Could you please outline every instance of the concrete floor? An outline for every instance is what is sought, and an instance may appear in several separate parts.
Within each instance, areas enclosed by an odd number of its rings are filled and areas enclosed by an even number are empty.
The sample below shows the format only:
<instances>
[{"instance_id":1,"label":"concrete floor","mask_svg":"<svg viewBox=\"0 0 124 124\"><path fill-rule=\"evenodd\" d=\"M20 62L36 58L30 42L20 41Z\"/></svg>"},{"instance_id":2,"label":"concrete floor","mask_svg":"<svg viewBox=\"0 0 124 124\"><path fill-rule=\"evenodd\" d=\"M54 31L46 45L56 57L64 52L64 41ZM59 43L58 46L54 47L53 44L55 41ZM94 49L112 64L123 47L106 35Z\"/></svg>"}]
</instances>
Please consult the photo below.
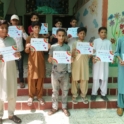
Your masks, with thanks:
<instances>
[{"instance_id":1,"label":"concrete floor","mask_svg":"<svg viewBox=\"0 0 124 124\"><path fill-rule=\"evenodd\" d=\"M124 116L120 117L116 114L116 109L84 109L76 110L78 109L74 110L70 110L71 115L70 117L66 117L61 111L61 110L57 113L51 116L48 116L47 114L48 110L46 111L17 111L14 113L22 119L22 124L124 124ZM7 119L7 111L5 111L3 119L3 124L14 124L13 122Z\"/></svg>"}]
</instances>

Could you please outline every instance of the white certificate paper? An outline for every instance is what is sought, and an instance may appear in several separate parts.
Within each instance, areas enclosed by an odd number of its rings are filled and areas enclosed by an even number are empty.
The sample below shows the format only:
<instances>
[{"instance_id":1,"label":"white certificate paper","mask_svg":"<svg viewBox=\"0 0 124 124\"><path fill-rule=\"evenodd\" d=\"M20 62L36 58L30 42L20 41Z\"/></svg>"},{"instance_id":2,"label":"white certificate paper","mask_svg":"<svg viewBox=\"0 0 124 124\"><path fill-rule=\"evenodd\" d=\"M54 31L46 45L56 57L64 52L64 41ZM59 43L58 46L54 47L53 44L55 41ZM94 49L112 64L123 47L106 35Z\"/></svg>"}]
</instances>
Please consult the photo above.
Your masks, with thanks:
<instances>
[{"instance_id":1,"label":"white certificate paper","mask_svg":"<svg viewBox=\"0 0 124 124\"><path fill-rule=\"evenodd\" d=\"M93 44L88 42L78 42L76 48L78 53L83 54L93 54Z\"/></svg>"},{"instance_id":2,"label":"white certificate paper","mask_svg":"<svg viewBox=\"0 0 124 124\"><path fill-rule=\"evenodd\" d=\"M124 62L124 54L122 54L122 59Z\"/></svg>"},{"instance_id":3,"label":"white certificate paper","mask_svg":"<svg viewBox=\"0 0 124 124\"><path fill-rule=\"evenodd\" d=\"M52 30L52 35L56 36L57 30L60 29L64 29L66 32L66 28L59 28L53 27Z\"/></svg>"},{"instance_id":4,"label":"white certificate paper","mask_svg":"<svg viewBox=\"0 0 124 124\"><path fill-rule=\"evenodd\" d=\"M31 38L31 51L48 51L48 39L42 38Z\"/></svg>"},{"instance_id":5,"label":"white certificate paper","mask_svg":"<svg viewBox=\"0 0 124 124\"><path fill-rule=\"evenodd\" d=\"M71 37L79 37L77 35L77 31L78 27L74 27L76 28L68 28L67 35L69 35Z\"/></svg>"},{"instance_id":6,"label":"white certificate paper","mask_svg":"<svg viewBox=\"0 0 124 124\"><path fill-rule=\"evenodd\" d=\"M54 51L53 54L53 63L58 64L56 63L61 64L70 64L71 62L71 52L69 51Z\"/></svg>"},{"instance_id":7,"label":"white certificate paper","mask_svg":"<svg viewBox=\"0 0 124 124\"><path fill-rule=\"evenodd\" d=\"M22 30L19 29L19 25L18 27L16 26L9 26L8 31L8 35L11 37L17 37L15 38L19 37L22 37Z\"/></svg>"},{"instance_id":8,"label":"white certificate paper","mask_svg":"<svg viewBox=\"0 0 124 124\"><path fill-rule=\"evenodd\" d=\"M20 58L15 57L14 54L15 53L17 52L17 46L9 46L11 47L0 48L0 54L4 56L3 57L1 61L4 62L11 61L19 59Z\"/></svg>"},{"instance_id":9,"label":"white certificate paper","mask_svg":"<svg viewBox=\"0 0 124 124\"><path fill-rule=\"evenodd\" d=\"M108 50L97 50L96 53L96 58L98 61L105 62L113 62L114 56L113 52Z\"/></svg>"},{"instance_id":10,"label":"white certificate paper","mask_svg":"<svg viewBox=\"0 0 124 124\"><path fill-rule=\"evenodd\" d=\"M41 29L39 33L40 34L48 34L48 23L42 23Z\"/></svg>"}]
</instances>

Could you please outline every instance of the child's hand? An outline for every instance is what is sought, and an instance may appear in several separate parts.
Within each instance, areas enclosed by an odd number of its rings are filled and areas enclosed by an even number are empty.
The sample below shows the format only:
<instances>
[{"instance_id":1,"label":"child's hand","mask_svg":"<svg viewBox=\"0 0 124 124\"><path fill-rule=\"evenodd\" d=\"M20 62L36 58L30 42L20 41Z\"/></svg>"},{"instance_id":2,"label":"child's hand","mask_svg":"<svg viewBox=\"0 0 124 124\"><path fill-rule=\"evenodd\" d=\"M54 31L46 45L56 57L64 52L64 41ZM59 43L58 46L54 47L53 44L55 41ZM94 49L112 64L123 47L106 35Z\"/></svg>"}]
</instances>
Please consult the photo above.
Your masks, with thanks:
<instances>
[{"instance_id":1,"label":"child's hand","mask_svg":"<svg viewBox=\"0 0 124 124\"><path fill-rule=\"evenodd\" d=\"M21 56L20 52L16 52L15 54L14 52L14 56L17 58L21 58Z\"/></svg>"},{"instance_id":2,"label":"child's hand","mask_svg":"<svg viewBox=\"0 0 124 124\"><path fill-rule=\"evenodd\" d=\"M66 37L71 38L72 36L70 34Z\"/></svg>"},{"instance_id":3,"label":"child's hand","mask_svg":"<svg viewBox=\"0 0 124 124\"><path fill-rule=\"evenodd\" d=\"M31 31L30 36L33 36L33 32L32 33Z\"/></svg>"},{"instance_id":4,"label":"child's hand","mask_svg":"<svg viewBox=\"0 0 124 124\"><path fill-rule=\"evenodd\" d=\"M19 26L20 30L22 30L23 33L25 33L24 27L23 26Z\"/></svg>"},{"instance_id":5,"label":"child's hand","mask_svg":"<svg viewBox=\"0 0 124 124\"><path fill-rule=\"evenodd\" d=\"M45 35L43 34L41 35L45 38L47 38L51 35L49 33Z\"/></svg>"},{"instance_id":6,"label":"child's hand","mask_svg":"<svg viewBox=\"0 0 124 124\"><path fill-rule=\"evenodd\" d=\"M3 55L0 55L0 61L3 57Z\"/></svg>"},{"instance_id":7,"label":"child's hand","mask_svg":"<svg viewBox=\"0 0 124 124\"><path fill-rule=\"evenodd\" d=\"M120 63L120 65L124 66L124 61L121 60Z\"/></svg>"},{"instance_id":8,"label":"child's hand","mask_svg":"<svg viewBox=\"0 0 124 124\"><path fill-rule=\"evenodd\" d=\"M95 64L97 61L98 60L94 57L93 56L92 62Z\"/></svg>"},{"instance_id":9,"label":"child's hand","mask_svg":"<svg viewBox=\"0 0 124 124\"><path fill-rule=\"evenodd\" d=\"M53 57L49 57L48 60L49 63L52 63L53 59Z\"/></svg>"},{"instance_id":10,"label":"child's hand","mask_svg":"<svg viewBox=\"0 0 124 124\"><path fill-rule=\"evenodd\" d=\"M29 42L27 45L26 43L26 48L30 48L31 46L31 44Z\"/></svg>"}]
</instances>

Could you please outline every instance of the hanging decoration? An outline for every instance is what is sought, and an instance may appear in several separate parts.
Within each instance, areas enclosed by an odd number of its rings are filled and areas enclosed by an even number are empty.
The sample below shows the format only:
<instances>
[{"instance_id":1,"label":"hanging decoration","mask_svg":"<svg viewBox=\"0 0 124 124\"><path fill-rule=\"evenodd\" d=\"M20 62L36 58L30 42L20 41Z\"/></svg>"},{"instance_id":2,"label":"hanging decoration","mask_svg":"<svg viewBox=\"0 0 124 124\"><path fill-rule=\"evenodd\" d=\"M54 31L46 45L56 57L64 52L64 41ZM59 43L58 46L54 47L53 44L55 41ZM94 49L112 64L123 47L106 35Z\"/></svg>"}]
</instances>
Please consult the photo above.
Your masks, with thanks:
<instances>
[{"instance_id":1,"label":"hanging decoration","mask_svg":"<svg viewBox=\"0 0 124 124\"><path fill-rule=\"evenodd\" d=\"M39 11L38 12L48 14L46 13L50 14L48 13L55 14L57 13L62 14L68 14L69 0L26 0L26 9L27 13L33 12L35 10ZM43 10L41 11L39 10ZM50 12L51 11L53 12Z\"/></svg>"}]
</instances>

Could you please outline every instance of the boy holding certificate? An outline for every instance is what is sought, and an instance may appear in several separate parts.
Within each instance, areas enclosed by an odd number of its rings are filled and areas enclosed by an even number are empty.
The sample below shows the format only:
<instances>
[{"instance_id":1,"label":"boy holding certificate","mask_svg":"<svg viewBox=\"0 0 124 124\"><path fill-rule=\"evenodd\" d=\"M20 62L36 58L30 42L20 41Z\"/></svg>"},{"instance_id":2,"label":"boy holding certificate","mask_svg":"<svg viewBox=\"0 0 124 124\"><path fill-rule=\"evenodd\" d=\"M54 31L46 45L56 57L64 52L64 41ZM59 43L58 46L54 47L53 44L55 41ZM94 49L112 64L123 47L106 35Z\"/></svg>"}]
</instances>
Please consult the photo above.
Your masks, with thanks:
<instances>
[{"instance_id":1,"label":"boy holding certificate","mask_svg":"<svg viewBox=\"0 0 124 124\"><path fill-rule=\"evenodd\" d=\"M77 37L79 36L75 37L70 37L68 34L68 45L69 45L71 50L72 50L72 46L75 41L79 39ZM72 18L70 22L70 24L72 28L76 28L77 24L77 22L76 18Z\"/></svg>"},{"instance_id":2,"label":"boy holding certificate","mask_svg":"<svg viewBox=\"0 0 124 124\"><path fill-rule=\"evenodd\" d=\"M41 105L44 105L45 103L45 102L42 97L43 93L43 86L45 75L45 65L44 52L42 51L37 51L33 49L32 50L31 43L31 39L33 38L37 39L38 38L42 38L40 34L39 36L40 29L41 27L41 23L36 21L37 22L32 22L32 25L33 35L28 37L26 41L26 45L25 52L29 54L28 63L28 87L29 93L28 106L31 106L35 95L37 96L37 98Z\"/></svg>"},{"instance_id":3,"label":"boy holding certificate","mask_svg":"<svg viewBox=\"0 0 124 124\"><path fill-rule=\"evenodd\" d=\"M72 55L73 59L72 66L72 85L71 89L72 95L72 100L73 104L77 104L78 103L77 99L78 95L78 91L77 84L78 86L78 81L80 81L80 87L82 100L84 104L88 104L88 99L86 97L88 88L89 72L89 63L88 65L89 61L88 63L89 59L89 56L86 54L81 54L77 52L76 47L77 49L77 44L80 43L88 43L86 42L85 42L84 38L85 38L87 31L88 30L84 27L80 27L82 28L78 28L77 32L78 38L78 40L73 44L72 49Z\"/></svg>"},{"instance_id":4,"label":"boy holding certificate","mask_svg":"<svg viewBox=\"0 0 124 124\"><path fill-rule=\"evenodd\" d=\"M4 102L7 101L8 101L8 115L9 119L15 122L16 123L21 123L21 119L14 115L14 113L16 105L17 89L17 76L16 65L14 60L10 61L4 61L4 62L2 61L4 57L4 55L1 55L1 52L0 55L0 124L2 124L2 119L4 112ZM7 37L8 31L8 25L7 21L3 20L0 20L0 49L2 49L14 46L16 45L16 43L13 38L9 37ZM14 53L15 57L20 58L21 56L19 52L16 52Z\"/></svg>"},{"instance_id":5,"label":"boy holding certificate","mask_svg":"<svg viewBox=\"0 0 124 124\"><path fill-rule=\"evenodd\" d=\"M107 87L108 81L109 67L109 63L107 62L102 62L97 59L95 58L97 57L93 57L93 82L92 91L91 100L95 101L97 97L97 92L100 87L101 93L101 98L106 101L108 101L108 99L106 95L107 95ZM107 28L105 27L100 27L98 31L99 35L100 38L94 40L94 47L93 45L95 53L97 53L98 50L108 50L112 51L112 46L111 42L107 39L106 40L107 36Z\"/></svg>"},{"instance_id":6,"label":"boy holding certificate","mask_svg":"<svg viewBox=\"0 0 124 124\"><path fill-rule=\"evenodd\" d=\"M54 45L51 46L49 53L49 57L48 59L49 63L53 63L51 77L53 92L52 96L52 100L53 104L52 103L52 108L48 113L48 115L51 115L57 112L58 110L58 105L59 89L59 85L62 91L62 110L66 116L70 116L70 114L67 108L67 101L69 86L69 79L68 68L68 64L58 64L54 63L53 56L53 52L56 51L70 51L70 47L66 44L64 44L65 36L66 33L64 29L58 29L57 31L57 35L58 43Z\"/></svg>"},{"instance_id":7,"label":"boy holding certificate","mask_svg":"<svg viewBox=\"0 0 124 124\"><path fill-rule=\"evenodd\" d=\"M115 55L118 59L119 60L118 67L118 97L117 104L118 106L117 113L120 117L121 116L123 115L124 107L124 36L123 36L119 38L117 42L117 47L116 48Z\"/></svg>"},{"instance_id":8,"label":"boy holding certificate","mask_svg":"<svg viewBox=\"0 0 124 124\"><path fill-rule=\"evenodd\" d=\"M53 34L50 38L50 40L49 44L52 45L57 43L58 41L58 40ZM58 28L62 28L62 21L60 19L56 19L55 22L55 27ZM64 41L65 41L65 40L64 39Z\"/></svg>"},{"instance_id":9,"label":"boy holding certificate","mask_svg":"<svg viewBox=\"0 0 124 124\"><path fill-rule=\"evenodd\" d=\"M16 15L12 15L11 18L11 22L12 26L17 26L18 26L19 27L16 28L20 28L18 29L22 31L21 36L13 37L16 42L18 51L21 53L21 59L17 60L16 61L17 66L18 68L19 74L20 88L25 88L24 80L23 75L23 64L24 54L23 39L26 40L28 36L25 31L23 26L19 26L18 25L19 25L19 17Z\"/></svg>"}]
</instances>

